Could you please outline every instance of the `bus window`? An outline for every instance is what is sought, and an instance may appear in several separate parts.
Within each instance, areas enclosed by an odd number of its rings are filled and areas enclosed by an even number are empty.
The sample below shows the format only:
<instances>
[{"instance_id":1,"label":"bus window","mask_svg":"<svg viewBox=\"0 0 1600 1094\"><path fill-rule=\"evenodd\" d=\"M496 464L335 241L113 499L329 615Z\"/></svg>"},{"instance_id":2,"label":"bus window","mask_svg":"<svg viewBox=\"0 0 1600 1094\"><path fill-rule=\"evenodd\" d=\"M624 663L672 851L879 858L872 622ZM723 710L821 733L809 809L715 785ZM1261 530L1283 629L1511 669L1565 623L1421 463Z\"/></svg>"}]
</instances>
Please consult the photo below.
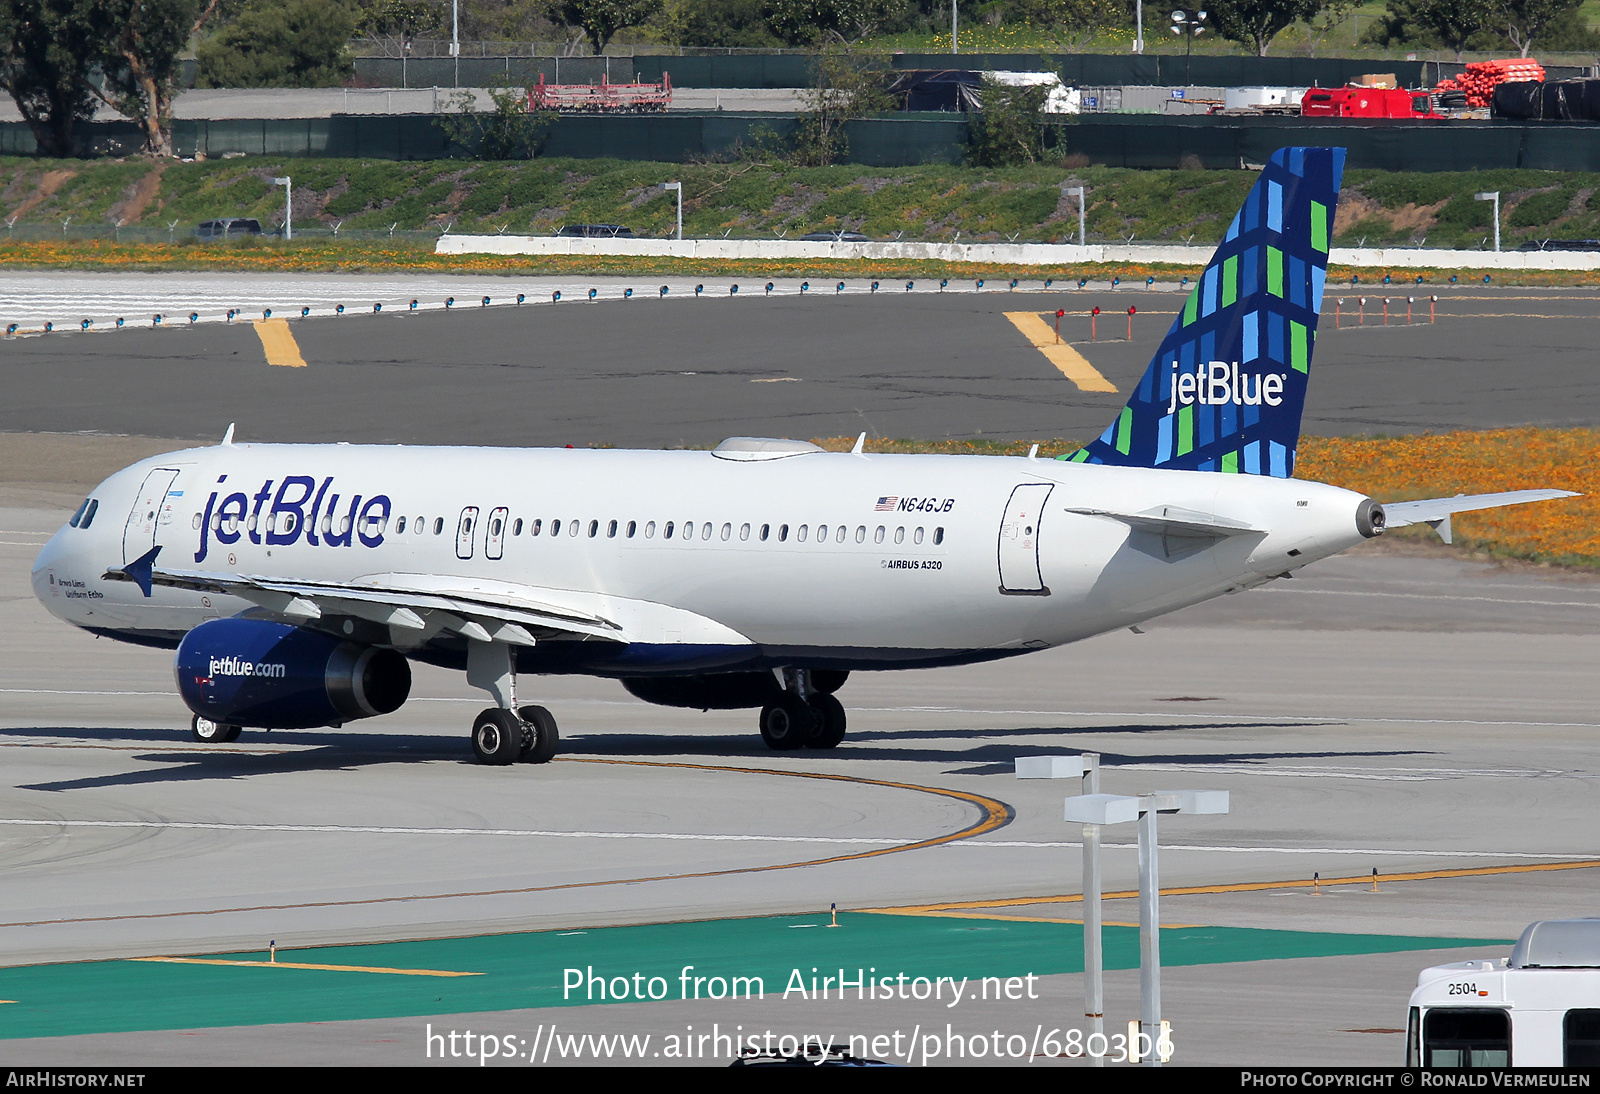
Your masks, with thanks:
<instances>
[{"instance_id":1,"label":"bus window","mask_svg":"<svg viewBox=\"0 0 1600 1094\"><path fill-rule=\"evenodd\" d=\"M1410 1007L1409 1012L1407 1034L1405 1066L1409 1068L1420 1067L1420 1007Z\"/></svg>"},{"instance_id":2,"label":"bus window","mask_svg":"<svg viewBox=\"0 0 1600 1094\"><path fill-rule=\"evenodd\" d=\"M1564 1067L1600 1067L1600 1009L1573 1009L1567 1011L1564 1020Z\"/></svg>"},{"instance_id":3,"label":"bus window","mask_svg":"<svg viewBox=\"0 0 1600 1094\"><path fill-rule=\"evenodd\" d=\"M1441 1008L1428 1011L1423 1022L1423 1067L1509 1067L1511 1062L1511 1032L1509 1015L1505 1010L1490 1008Z\"/></svg>"}]
</instances>

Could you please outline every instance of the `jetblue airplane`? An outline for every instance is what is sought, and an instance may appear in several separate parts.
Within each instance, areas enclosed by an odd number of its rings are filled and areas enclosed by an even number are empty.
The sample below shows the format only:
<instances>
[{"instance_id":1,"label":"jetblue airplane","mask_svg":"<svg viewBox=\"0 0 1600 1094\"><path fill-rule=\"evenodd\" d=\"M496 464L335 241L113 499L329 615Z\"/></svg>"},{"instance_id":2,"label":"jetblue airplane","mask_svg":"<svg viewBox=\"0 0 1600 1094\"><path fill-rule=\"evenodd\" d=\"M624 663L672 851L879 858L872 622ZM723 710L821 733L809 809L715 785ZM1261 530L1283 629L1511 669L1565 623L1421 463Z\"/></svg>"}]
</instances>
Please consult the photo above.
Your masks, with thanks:
<instances>
[{"instance_id":1,"label":"jetblue airplane","mask_svg":"<svg viewBox=\"0 0 1600 1094\"><path fill-rule=\"evenodd\" d=\"M731 438L710 452L263 444L223 443L144 460L106 479L41 551L32 574L35 593L54 615L98 635L176 650L175 677L199 741L231 742L243 727L310 728L392 713L409 697L411 659L459 670L494 700L472 723L471 746L482 763L547 762L557 750L557 725L545 707L518 703L518 674L581 673L614 678L646 702L694 708L760 708L759 731L771 749L834 748L846 735L846 713L836 693L851 672L975 663L1075 642L1283 576L1398 525L1428 522L1448 538L1451 513L1571 495L1548 489L1391 504L1292 476L1344 156L1343 149L1288 148L1272 156L1126 406L1100 438L1065 459L917 455L833 454L799 440Z\"/></svg>"}]
</instances>

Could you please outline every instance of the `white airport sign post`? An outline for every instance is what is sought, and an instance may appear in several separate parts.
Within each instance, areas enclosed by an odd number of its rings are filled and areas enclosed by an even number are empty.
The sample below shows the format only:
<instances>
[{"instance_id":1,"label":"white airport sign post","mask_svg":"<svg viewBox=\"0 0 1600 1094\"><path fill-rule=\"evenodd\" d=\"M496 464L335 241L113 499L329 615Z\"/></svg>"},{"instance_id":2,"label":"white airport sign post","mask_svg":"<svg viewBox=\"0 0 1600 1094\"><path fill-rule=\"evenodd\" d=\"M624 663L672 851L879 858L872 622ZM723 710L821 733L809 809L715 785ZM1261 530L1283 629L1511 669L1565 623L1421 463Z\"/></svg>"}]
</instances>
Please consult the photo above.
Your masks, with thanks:
<instances>
[{"instance_id":1,"label":"white airport sign post","mask_svg":"<svg viewBox=\"0 0 1600 1094\"><path fill-rule=\"evenodd\" d=\"M1085 1045L1094 1034L1104 1035L1102 924L1099 824L1104 822L1085 822L1083 828L1082 899L1084 932L1085 1014L1089 1027L1085 1032ZM1018 758L1015 762L1016 777L1020 779L1051 778L1082 778L1082 795L1066 799L1069 803L1099 796L1099 754L1085 753L1079 756L1049 756ZM1103 1066L1103 1057L1091 1055L1090 1061L1093 1066Z\"/></svg>"},{"instance_id":2,"label":"white airport sign post","mask_svg":"<svg viewBox=\"0 0 1600 1094\"><path fill-rule=\"evenodd\" d=\"M1159 907L1159 878L1156 816L1160 813L1216 815L1229 812L1228 791L1187 790L1183 791L1162 791L1137 797L1120 795L1092 794L1066 799L1064 816L1067 821L1091 825L1113 824L1139 820L1138 843L1140 882L1141 1017L1136 1029L1130 1029L1129 1055L1141 1054L1147 1066L1161 1066L1161 1053L1157 1046L1163 1042L1160 991ZM1140 1031L1148 1037L1149 1052L1144 1054L1135 1038ZM1087 921L1087 882L1086 878L1086 917Z\"/></svg>"},{"instance_id":3,"label":"white airport sign post","mask_svg":"<svg viewBox=\"0 0 1600 1094\"><path fill-rule=\"evenodd\" d=\"M1078 243L1080 247L1086 246L1086 187L1078 186L1074 187L1063 187L1063 193L1077 197L1079 226Z\"/></svg>"},{"instance_id":4,"label":"white airport sign post","mask_svg":"<svg viewBox=\"0 0 1600 1094\"><path fill-rule=\"evenodd\" d=\"M677 218L676 239L681 241L683 237L682 202L682 181L661 182L661 189L669 191L676 191L677 197Z\"/></svg>"},{"instance_id":5,"label":"white airport sign post","mask_svg":"<svg viewBox=\"0 0 1600 1094\"><path fill-rule=\"evenodd\" d=\"M292 240L292 177L275 177L273 181L274 185L281 185L285 187L285 239Z\"/></svg>"},{"instance_id":6,"label":"white airport sign post","mask_svg":"<svg viewBox=\"0 0 1600 1094\"><path fill-rule=\"evenodd\" d=\"M1480 201L1493 201L1494 230L1494 250L1498 253L1501 249L1500 214L1500 190L1491 192L1481 192L1475 193L1474 198Z\"/></svg>"}]
</instances>

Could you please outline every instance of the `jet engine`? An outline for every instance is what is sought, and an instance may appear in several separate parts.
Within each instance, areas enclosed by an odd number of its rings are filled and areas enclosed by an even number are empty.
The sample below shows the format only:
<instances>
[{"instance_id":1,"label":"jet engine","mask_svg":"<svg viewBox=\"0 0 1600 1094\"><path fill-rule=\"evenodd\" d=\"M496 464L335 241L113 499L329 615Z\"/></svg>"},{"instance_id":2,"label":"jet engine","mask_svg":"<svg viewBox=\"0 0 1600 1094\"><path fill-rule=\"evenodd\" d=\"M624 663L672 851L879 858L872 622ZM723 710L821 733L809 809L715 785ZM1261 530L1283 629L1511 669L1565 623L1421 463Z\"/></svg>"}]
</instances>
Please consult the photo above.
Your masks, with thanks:
<instances>
[{"instance_id":1,"label":"jet engine","mask_svg":"<svg viewBox=\"0 0 1600 1094\"><path fill-rule=\"evenodd\" d=\"M305 728L328 726L393 712L407 700L412 681L408 660L396 651L356 643L304 628L259 619L231 618L208 621L190 631L180 643L175 660L176 685L187 706L200 717L219 723L260 728Z\"/></svg>"}]
</instances>

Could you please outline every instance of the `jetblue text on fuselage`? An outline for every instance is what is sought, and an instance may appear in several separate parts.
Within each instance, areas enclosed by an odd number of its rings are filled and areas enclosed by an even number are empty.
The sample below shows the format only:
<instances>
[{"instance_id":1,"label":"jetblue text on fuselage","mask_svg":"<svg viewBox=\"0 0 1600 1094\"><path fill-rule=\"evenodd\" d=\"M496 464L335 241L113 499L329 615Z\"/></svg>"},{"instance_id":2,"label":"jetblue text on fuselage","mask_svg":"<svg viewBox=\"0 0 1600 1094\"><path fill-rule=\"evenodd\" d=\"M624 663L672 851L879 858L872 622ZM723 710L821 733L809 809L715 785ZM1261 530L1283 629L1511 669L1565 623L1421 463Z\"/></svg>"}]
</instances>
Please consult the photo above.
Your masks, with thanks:
<instances>
[{"instance_id":1,"label":"jetblue text on fuselage","mask_svg":"<svg viewBox=\"0 0 1600 1094\"><path fill-rule=\"evenodd\" d=\"M1173 360L1170 378L1169 415L1179 406L1188 404L1215 405L1220 404L1278 406L1281 402L1287 374L1275 373L1240 374L1238 362L1213 361L1198 364L1193 372L1180 373L1178 363Z\"/></svg>"},{"instance_id":2,"label":"jetblue text on fuselage","mask_svg":"<svg viewBox=\"0 0 1600 1094\"><path fill-rule=\"evenodd\" d=\"M247 536L251 543L286 547L302 540L313 547L351 547L355 541L368 548L381 546L393 506L386 495L343 494L334 487L334 476L325 477L319 484L313 476L289 475L279 480L268 478L255 493L212 491L200 523L198 549L193 556L196 563L203 561L208 553L210 536L228 546ZM219 485L228 479L225 474L217 479Z\"/></svg>"}]
</instances>

